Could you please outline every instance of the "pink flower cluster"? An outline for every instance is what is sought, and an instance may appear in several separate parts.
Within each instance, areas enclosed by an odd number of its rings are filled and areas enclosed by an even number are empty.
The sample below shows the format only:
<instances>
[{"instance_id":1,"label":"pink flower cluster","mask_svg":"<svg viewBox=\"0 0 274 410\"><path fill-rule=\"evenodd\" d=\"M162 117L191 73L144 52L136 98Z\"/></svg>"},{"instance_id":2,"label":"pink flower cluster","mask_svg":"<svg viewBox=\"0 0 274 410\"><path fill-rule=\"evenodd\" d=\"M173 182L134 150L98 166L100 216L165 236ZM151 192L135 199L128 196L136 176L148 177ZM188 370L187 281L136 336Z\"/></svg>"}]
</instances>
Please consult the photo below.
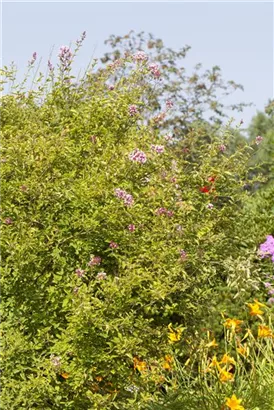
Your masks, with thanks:
<instances>
[{"instance_id":1,"label":"pink flower cluster","mask_svg":"<svg viewBox=\"0 0 274 410\"><path fill-rule=\"evenodd\" d=\"M134 232L136 228L134 224L130 224L128 227L128 229L130 232Z\"/></svg>"},{"instance_id":2,"label":"pink flower cluster","mask_svg":"<svg viewBox=\"0 0 274 410\"><path fill-rule=\"evenodd\" d=\"M163 145L151 145L152 152L153 151L154 151L159 154L163 153L165 148L164 147Z\"/></svg>"},{"instance_id":3,"label":"pink flower cluster","mask_svg":"<svg viewBox=\"0 0 274 410\"><path fill-rule=\"evenodd\" d=\"M142 151L138 149L136 149L131 153L129 155L129 159L132 161L141 163L145 163L147 160L146 154Z\"/></svg>"},{"instance_id":4,"label":"pink flower cluster","mask_svg":"<svg viewBox=\"0 0 274 410\"><path fill-rule=\"evenodd\" d=\"M62 65L64 69L68 68L72 61L72 53L69 47L67 46L62 46L59 51L59 54L58 54L61 64Z\"/></svg>"},{"instance_id":5,"label":"pink flower cluster","mask_svg":"<svg viewBox=\"0 0 274 410\"><path fill-rule=\"evenodd\" d=\"M134 200L131 194L129 194L125 191L120 189L121 188L117 188L116 190L115 188L115 194L119 199L123 199L125 205L128 206L129 206L133 205L134 201Z\"/></svg>"},{"instance_id":6,"label":"pink flower cluster","mask_svg":"<svg viewBox=\"0 0 274 410\"><path fill-rule=\"evenodd\" d=\"M172 108L174 104L173 103L171 100L167 100L166 102L166 106L168 110L169 109Z\"/></svg>"},{"instance_id":7,"label":"pink flower cluster","mask_svg":"<svg viewBox=\"0 0 274 410\"><path fill-rule=\"evenodd\" d=\"M85 270L78 268L78 270L77 268L75 272L76 274L79 278L83 277L84 273L85 275Z\"/></svg>"},{"instance_id":8,"label":"pink flower cluster","mask_svg":"<svg viewBox=\"0 0 274 410\"><path fill-rule=\"evenodd\" d=\"M88 266L93 266L100 265L101 261L102 261L101 257L97 256L93 256L92 258L91 256L91 260L88 262Z\"/></svg>"},{"instance_id":9,"label":"pink flower cluster","mask_svg":"<svg viewBox=\"0 0 274 410\"><path fill-rule=\"evenodd\" d=\"M111 241L109 245L110 248L113 249L117 249L118 248L118 244L112 241Z\"/></svg>"},{"instance_id":10,"label":"pink flower cluster","mask_svg":"<svg viewBox=\"0 0 274 410\"><path fill-rule=\"evenodd\" d=\"M156 212L157 215L167 215L168 217L172 217L174 214L174 212L163 207L162 207L156 210Z\"/></svg>"},{"instance_id":11,"label":"pink flower cluster","mask_svg":"<svg viewBox=\"0 0 274 410\"><path fill-rule=\"evenodd\" d=\"M130 116L134 116L134 115L138 114L138 110L136 105L130 105L129 108L129 112Z\"/></svg>"},{"instance_id":12,"label":"pink flower cluster","mask_svg":"<svg viewBox=\"0 0 274 410\"><path fill-rule=\"evenodd\" d=\"M219 147L219 149L222 153L223 152L226 150L226 146L223 144L222 143Z\"/></svg>"},{"instance_id":13,"label":"pink flower cluster","mask_svg":"<svg viewBox=\"0 0 274 410\"><path fill-rule=\"evenodd\" d=\"M259 136L257 136L255 140L256 145L258 145L263 141L263 137Z\"/></svg>"},{"instance_id":14,"label":"pink flower cluster","mask_svg":"<svg viewBox=\"0 0 274 410\"><path fill-rule=\"evenodd\" d=\"M159 78L161 75L161 73L158 65L154 63L153 63L149 65L149 69L151 73L155 78Z\"/></svg>"},{"instance_id":15,"label":"pink flower cluster","mask_svg":"<svg viewBox=\"0 0 274 410\"><path fill-rule=\"evenodd\" d=\"M182 260L186 260L187 256L187 254L184 250L180 250L180 252L179 250L180 256Z\"/></svg>"},{"instance_id":16,"label":"pink flower cluster","mask_svg":"<svg viewBox=\"0 0 274 410\"><path fill-rule=\"evenodd\" d=\"M139 51L133 55L133 57L134 61L139 62L146 61L148 58L146 54L142 51Z\"/></svg>"}]
</instances>

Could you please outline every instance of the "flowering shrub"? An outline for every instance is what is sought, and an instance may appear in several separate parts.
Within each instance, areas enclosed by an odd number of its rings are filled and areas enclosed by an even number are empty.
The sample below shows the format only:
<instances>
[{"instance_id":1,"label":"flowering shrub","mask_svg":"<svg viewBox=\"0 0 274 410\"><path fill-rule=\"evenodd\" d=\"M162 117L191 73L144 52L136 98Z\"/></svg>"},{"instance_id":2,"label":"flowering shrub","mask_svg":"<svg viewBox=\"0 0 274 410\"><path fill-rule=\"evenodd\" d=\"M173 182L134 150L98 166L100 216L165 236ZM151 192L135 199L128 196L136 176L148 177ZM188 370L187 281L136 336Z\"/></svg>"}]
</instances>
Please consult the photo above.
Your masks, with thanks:
<instances>
[{"instance_id":1,"label":"flowering shrub","mask_svg":"<svg viewBox=\"0 0 274 410\"><path fill-rule=\"evenodd\" d=\"M150 88L146 86L159 77L157 66L142 55L121 57L104 69L95 66L76 84L70 71L76 51L62 46L57 67L49 66L49 76L40 78L37 89L25 90L25 83L17 85L14 70L4 70L4 81L11 82L11 91L1 99L2 139L2 260L2 314L4 340L3 355L2 401L6 409L37 408L71 410L91 409L142 408L163 383L162 370L169 372L175 359L171 348L177 349L182 342L186 326L191 337L207 325L220 300L233 308L236 304L225 298L233 264L243 259L249 261L254 283L246 282L243 289L251 294L259 281L257 262L270 262L256 257L259 234L251 238L248 248L242 244L247 240L243 228L244 204L250 195L244 188L248 180L247 163L252 149L246 145L232 155L220 149L221 144L227 145L232 137L228 127L204 140L205 129L196 123L182 141L172 141L173 130L159 130L161 121L169 115L171 104L165 104L160 113L152 111L149 119L142 115ZM267 224L260 233L260 238L270 233ZM84 33L75 45L78 50L84 38ZM267 333L267 329L260 328L261 335Z\"/></svg>"}]
</instances>

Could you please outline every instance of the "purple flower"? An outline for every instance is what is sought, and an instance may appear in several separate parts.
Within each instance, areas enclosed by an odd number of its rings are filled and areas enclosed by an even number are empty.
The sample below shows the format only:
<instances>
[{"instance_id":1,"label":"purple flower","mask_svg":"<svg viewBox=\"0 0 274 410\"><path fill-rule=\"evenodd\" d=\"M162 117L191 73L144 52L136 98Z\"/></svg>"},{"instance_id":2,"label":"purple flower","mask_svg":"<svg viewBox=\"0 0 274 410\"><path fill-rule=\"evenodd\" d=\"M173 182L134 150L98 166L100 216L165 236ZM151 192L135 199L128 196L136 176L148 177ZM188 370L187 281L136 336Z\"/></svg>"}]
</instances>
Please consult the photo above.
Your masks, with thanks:
<instances>
[{"instance_id":1,"label":"purple flower","mask_svg":"<svg viewBox=\"0 0 274 410\"><path fill-rule=\"evenodd\" d=\"M35 62L37 58L37 54L35 51L32 56L32 58L29 62L29 65L33 65Z\"/></svg>"},{"instance_id":2,"label":"purple flower","mask_svg":"<svg viewBox=\"0 0 274 410\"><path fill-rule=\"evenodd\" d=\"M151 145L152 152L153 151L154 151L159 154L163 153L165 148L164 147L163 145Z\"/></svg>"},{"instance_id":3,"label":"purple flower","mask_svg":"<svg viewBox=\"0 0 274 410\"><path fill-rule=\"evenodd\" d=\"M183 250L181 248L180 252L179 250L180 256L182 260L186 260L187 256L187 253Z\"/></svg>"},{"instance_id":4,"label":"purple flower","mask_svg":"<svg viewBox=\"0 0 274 410\"><path fill-rule=\"evenodd\" d=\"M79 47L82 43L86 37L86 31L84 31L81 36L79 40L78 38L76 41L76 45Z\"/></svg>"},{"instance_id":5,"label":"purple flower","mask_svg":"<svg viewBox=\"0 0 274 410\"><path fill-rule=\"evenodd\" d=\"M156 213L158 215L162 215L167 213L167 209L162 207L158 209L157 208Z\"/></svg>"},{"instance_id":6,"label":"purple flower","mask_svg":"<svg viewBox=\"0 0 274 410\"><path fill-rule=\"evenodd\" d=\"M49 59L48 62L48 68L50 72L51 70L51 73L54 69L53 65L50 61Z\"/></svg>"},{"instance_id":7,"label":"purple flower","mask_svg":"<svg viewBox=\"0 0 274 410\"><path fill-rule=\"evenodd\" d=\"M130 116L136 116L134 115L138 114L138 110L136 105L130 105L129 108L129 112Z\"/></svg>"},{"instance_id":8,"label":"purple flower","mask_svg":"<svg viewBox=\"0 0 274 410\"><path fill-rule=\"evenodd\" d=\"M159 78L161 75L161 73L158 65L154 63L149 65L149 69L151 73L155 78Z\"/></svg>"},{"instance_id":9,"label":"purple flower","mask_svg":"<svg viewBox=\"0 0 274 410\"><path fill-rule=\"evenodd\" d=\"M118 244L112 241L111 241L109 245L109 247L113 249L117 249L118 248Z\"/></svg>"},{"instance_id":10,"label":"purple flower","mask_svg":"<svg viewBox=\"0 0 274 410\"><path fill-rule=\"evenodd\" d=\"M131 194L129 194L125 191L120 189L121 188L117 188L116 190L115 188L115 194L119 199L123 199L125 205L128 206L129 206L133 205L134 201L134 200Z\"/></svg>"},{"instance_id":11,"label":"purple flower","mask_svg":"<svg viewBox=\"0 0 274 410\"><path fill-rule=\"evenodd\" d=\"M272 297L273 298L269 298L268 301L269 304L274 304L274 298Z\"/></svg>"},{"instance_id":12,"label":"purple flower","mask_svg":"<svg viewBox=\"0 0 274 410\"><path fill-rule=\"evenodd\" d=\"M269 282L265 282L264 285L266 288L269 288L273 285Z\"/></svg>"},{"instance_id":13,"label":"purple flower","mask_svg":"<svg viewBox=\"0 0 274 410\"><path fill-rule=\"evenodd\" d=\"M85 272L85 271L79 268L78 269L77 268L75 272L79 278L83 277L83 276Z\"/></svg>"},{"instance_id":14,"label":"purple flower","mask_svg":"<svg viewBox=\"0 0 274 410\"><path fill-rule=\"evenodd\" d=\"M211 203L210 202L207 206L208 209L213 209L214 207L215 206Z\"/></svg>"},{"instance_id":15,"label":"purple flower","mask_svg":"<svg viewBox=\"0 0 274 410\"><path fill-rule=\"evenodd\" d=\"M270 295L274 295L274 289L273 288L269 290L268 293Z\"/></svg>"},{"instance_id":16,"label":"purple flower","mask_svg":"<svg viewBox=\"0 0 274 410\"><path fill-rule=\"evenodd\" d=\"M219 147L219 149L222 153L223 152L226 150L226 146L223 144L222 143Z\"/></svg>"},{"instance_id":17,"label":"purple flower","mask_svg":"<svg viewBox=\"0 0 274 410\"><path fill-rule=\"evenodd\" d=\"M129 226L128 224L128 229L130 232L134 232L136 228L134 224L130 224Z\"/></svg>"},{"instance_id":18,"label":"purple flower","mask_svg":"<svg viewBox=\"0 0 274 410\"><path fill-rule=\"evenodd\" d=\"M170 210L169 209L166 213L168 217L170 217L174 216L174 212Z\"/></svg>"},{"instance_id":19,"label":"purple flower","mask_svg":"<svg viewBox=\"0 0 274 410\"><path fill-rule=\"evenodd\" d=\"M144 163L148 160L147 159L146 154L142 151L138 149L136 149L130 154L129 155L129 159L135 162Z\"/></svg>"},{"instance_id":20,"label":"purple flower","mask_svg":"<svg viewBox=\"0 0 274 410\"><path fill-rule=\"evenodd\" d=\"M108 88L110 91L114 90L115 86L114 88L114 85L109 85Z\"/></svg>"},{"instance_id":21,"label":"purple flower","mask_svg":"<svg viewBox=\"0 0 274 410\"><path fill-rule=\"evenodd\" d=\"M107 274L104 272L99 272L96 277L97 279L102 280L106 278Z\"/></svg>"},{"instance_id":22,"label":"purple flower","mask_svg":"<svg viewBox=\"0 0 274 410\"><path fill-rule=\"evenodd\" d=\"M4 221L4 222L6 225L10 225L13 224L13 220L9 217L7 217Z\"/></svg>"},{"instance_id":23,"label":"purple flower","mask_svg":"<svg viewBox=\"0 0 274 410\"><path fill-rule=\"evenodd\" d=\"M133 55L133 57L134 61L139 62L146 61L148 58L146 54L142 51L139 51Z\"/></svg>"},{"instance_id":24,"label":"purple flower","mask_svg":"<svg viewBox=\"0 0 274 410\"><path fill-rule=\"evenodd\" d=\"M259 255L263 258L267 257L272 256L272 260L274 263L274 238L272 235L268 235L266 241L260 245L259 251Z\"/></svg>"},{"instance_id":25,"label":"purple flower","mask_svg":"<svg viewBox=\"0 0 274 410\"><path fill-rule=\"evenodd\" d=\"M100 265L100 264L102 260L100 256L94 256L90 258L92 259L88 262L88 266L93 266Z\"/></svg>"},{"instance_id":26,"label":"purple flower","mask_svg":"<svg viewBox=\"0 0 274 410\"><path fill-rule=\"evenodd\" d=\"M263 141L263 137L259 136L257 136L255 140L256 145L258 145Z\"/></svg>"},{"instance_id":27,"label":"purple flower","mask_svg":"<svg viewBox=\"0 0 274 410\"><path fill-rule=\"evenodd\" d=\"M59 51L59 54L58 54L61 64L64 69L67 69L71 63L72 61L72 53L69 47L67 46L62 46Z\"/></svg>"}]
</instances>

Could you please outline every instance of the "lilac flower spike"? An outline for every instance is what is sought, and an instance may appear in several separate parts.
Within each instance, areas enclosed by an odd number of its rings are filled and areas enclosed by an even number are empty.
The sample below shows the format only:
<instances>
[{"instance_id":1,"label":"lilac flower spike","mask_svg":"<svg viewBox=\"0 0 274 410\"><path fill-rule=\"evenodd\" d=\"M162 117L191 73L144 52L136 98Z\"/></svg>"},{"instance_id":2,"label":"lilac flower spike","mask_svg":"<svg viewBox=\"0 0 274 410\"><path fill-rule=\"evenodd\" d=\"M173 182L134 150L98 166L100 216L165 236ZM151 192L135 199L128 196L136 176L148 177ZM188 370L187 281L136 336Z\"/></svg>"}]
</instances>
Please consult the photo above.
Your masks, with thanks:
<instances>
[{"instance_id":1,"label":"lilac flower spike","mask_svg":"<svg viewBox=\"0 0 274 410\"><path fill-rule=\"evenodd\" d=\"M136 149L129 155L129 159L132 161L142 163L142 164L146 162L147 160L146 154L142 151L138 149Z\"/></svg>"},{"instance_id":2,"label":"lilac flower spike","mask_svg":"<svg viewBox=\"0 0 274 410\"><path fill-rule=\"evenodd\" d=\"M274 238L272 235L268 235L265 242L261 244L259 250L259 256L260 254L261 258L270 257L271 255L273 263L274 261Z\"/></svg>"}]
</instances>

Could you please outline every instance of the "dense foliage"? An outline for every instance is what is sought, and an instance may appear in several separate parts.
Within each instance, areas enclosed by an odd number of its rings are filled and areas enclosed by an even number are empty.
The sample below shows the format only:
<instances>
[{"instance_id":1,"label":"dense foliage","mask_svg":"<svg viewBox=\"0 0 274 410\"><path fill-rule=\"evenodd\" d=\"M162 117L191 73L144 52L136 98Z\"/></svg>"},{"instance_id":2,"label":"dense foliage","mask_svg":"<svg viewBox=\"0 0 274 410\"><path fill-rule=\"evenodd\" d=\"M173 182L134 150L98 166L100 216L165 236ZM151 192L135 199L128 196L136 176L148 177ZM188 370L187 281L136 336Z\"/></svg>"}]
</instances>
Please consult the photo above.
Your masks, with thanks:
<instances>
[{"instance_id":1,"label":"dense foliage","mask_svg":"<svg viewBox=\"0 0 274 410\"><path fill-rule=\"evenodd\" d=\"M4 80L11 81L11 91L1 100L2 144L2 324L3 344L2 409L144 409L168 388L167 378L173 354L181 364L190 356L185 344L191 344L201 332L211 331L221 338L219 310L235 316L240 305L258 296L267 302L267 295L261 281L272 271L271 258L261 258L256 251L273 228L273 209L266 217L252 205L252 212L246 211L251 195L246 186L253 184L248 166L259 140L242 146L234 152L228 149L235 136L229 124L218 130L203 122L193 121L180 138L164 119L172 118L178 108L172 95L161 103L160 114L150 102L151 87L158 88L159 76L155 64L143 53L121 56L105 68L92 67L78 83L70 73L75 52L63 46L59 54L59 65L55 69L50 61L48 76L38 78L36 88L29 90L16 84L13 69L4 68ZM29 74L34 69L36 57L35 53L29 64ZM78 51L85 35L75 44Z\"/></svg>"}]
</instances>

